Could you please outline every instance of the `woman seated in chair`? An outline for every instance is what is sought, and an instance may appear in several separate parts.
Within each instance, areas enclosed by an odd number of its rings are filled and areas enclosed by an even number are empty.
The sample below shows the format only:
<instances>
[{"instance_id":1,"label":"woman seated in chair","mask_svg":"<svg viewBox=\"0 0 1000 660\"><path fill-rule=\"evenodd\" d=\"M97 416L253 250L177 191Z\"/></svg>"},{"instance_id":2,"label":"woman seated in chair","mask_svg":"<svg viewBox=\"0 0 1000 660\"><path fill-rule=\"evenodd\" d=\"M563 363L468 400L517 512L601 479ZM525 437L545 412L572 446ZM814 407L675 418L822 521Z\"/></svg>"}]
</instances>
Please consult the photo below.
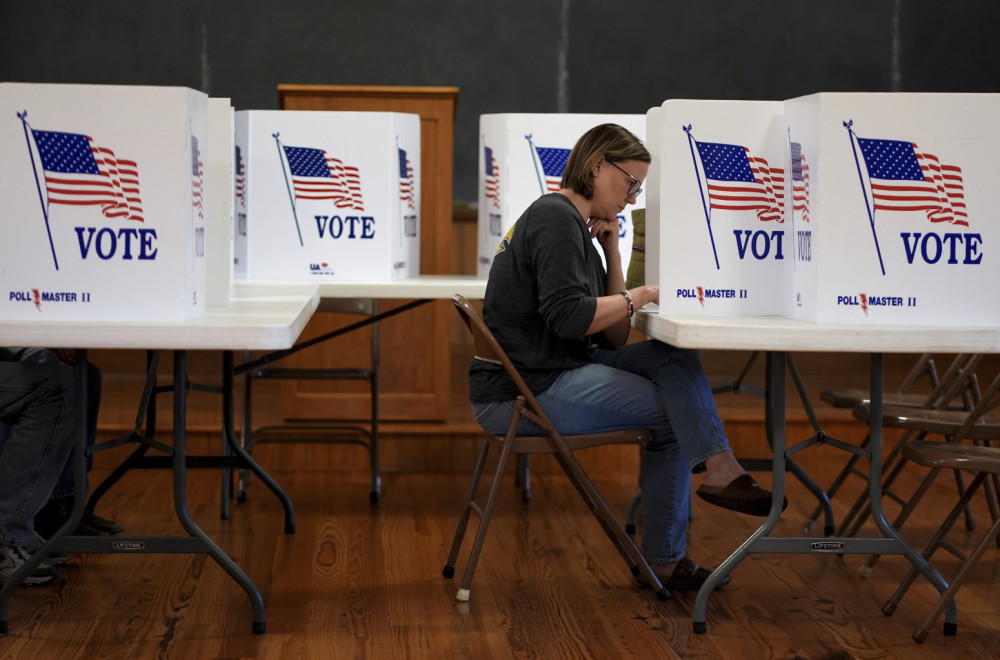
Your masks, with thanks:
<instances>
[{"instance_id":1,"label":"woman seated in chair","mask_svg":"<svg viewBox=\"0 0 1000 660\"><path fill-rule=\"evenodd\" d=\"M640 477L644 518L643 555L668 589L698 589L710 573L685 556L692 473L706 472L698 496L716 505L751 515L767 516L773 496L744 471L732 454L697 352L651 340L626 345L634 310L659 301L659 286L643 286L626 291L618 245L618 214L635 202L652 158L639 139L621 126L606 123L589 130L577 142L568 159L559 191L538 198L517 220L499 246L491 268L484 303L484 319L562 435L631 428L650 428L654 438L646 445ZM518 392L502 367L475 361L470 368L470 396L477 419L488 433L504 434ZM518 434L545 435L532 421L522 419ZM591 239L597 238L607 265L606 270Z\"/></svg>"}]
</instances>

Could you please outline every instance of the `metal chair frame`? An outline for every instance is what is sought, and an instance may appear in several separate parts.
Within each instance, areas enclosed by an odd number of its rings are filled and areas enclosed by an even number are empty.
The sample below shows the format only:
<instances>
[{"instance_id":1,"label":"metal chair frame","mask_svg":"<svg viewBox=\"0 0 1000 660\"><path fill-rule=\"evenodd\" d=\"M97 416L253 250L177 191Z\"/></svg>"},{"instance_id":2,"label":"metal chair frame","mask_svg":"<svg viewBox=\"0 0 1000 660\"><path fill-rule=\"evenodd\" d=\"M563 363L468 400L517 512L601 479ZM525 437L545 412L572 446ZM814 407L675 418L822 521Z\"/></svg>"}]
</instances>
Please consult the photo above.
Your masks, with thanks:
<instances>
[{"instance_id":1,"label":"metal chair frame","mask_svg":"<svg viewBox=\"0 0 1000 660\"><path fill-rule=\"evenodd\" d=\"M242 444L247 453L251 453L254 446L267 443L328 444L354 444L366 449L369 457L370 479L369 500L377 504L381 494L381 480L379 462L379 325L377 321L366 322L378 314L378 300L366 298L322 299L317 311L361 315L364 319L363 323L371 326L370 360L367 366L348 368L283 368L264 363L244 372L244 394L241 435ZM371 412L367 425L358 423L307 423L293 422L252 427L252 382L264 378L290 380L341 380L368 381L371 399ZM249 473L245 470L240 473L237 489L237 499L242 502L246 497L246 486L249 482Z\"/></svg>"},{"instance_id":2,"label":"metal chair frame","mask_svg":"<svg viewBox=\"0 0 1000 660\"><path fill-rule=\"evenodd\" d=\"M946 540L947 535L981 486L997 488L1000 475L1000 449L993 446L994 442L1000 439L1000 420L989 413L1000 405L1000 375L999 373L970 412L943 411L938 414L927 413L922 419L896 420L903 424L924 427L947 438L947 442L931 441L921 438L909 440L903 444L901 452L904 458L931 469L925 481L928 485L944 469L973 471L975 476L921 555L928 561L938 549L944 549L963 561L951 582L913 634L913 639L919 643L925 640L931 627L967 579L990 543L998 539L1000 532L1000 517L997 513L994 500L990 508L994 522L968 556ZM910 570L882 610L886 616L891 616L916 578L916 571ZM957 634L957 625L945 622L944 635ZM964 440L971 440L974 444L970 445Z\"/></svg>"},{"instance_id":3,"label":"metal chair frame","mask_svg":"<svg viewBox=\"0 0 1000 660\"><path fill-rule=\"evenodd\" d=\"M641 577L654 588L657 598L665 601L669 595L573 454L576 450L611 444L645 444L651 436L647 429L631 429L575 435L560 434L478 312L463 296L455 294L452 299L456 309L473 336L475 344L475 359L503 367L518 388L519 394L505 435L487 435L483 442L443 574L447 579L454 576L456 560L462 545L470 516L474 511L479 517L479 523L456 599L461 602L468 601L471 595L471 583L510 456L515 455L552 454L591 510L600 525L626 562L634 576ZM500 445L500 453L485 504L480 507L476 497L492 445ZM517 428L522 418L530 419L548 433L543 436L517 436Z\"/></svg>"}]
</instances>

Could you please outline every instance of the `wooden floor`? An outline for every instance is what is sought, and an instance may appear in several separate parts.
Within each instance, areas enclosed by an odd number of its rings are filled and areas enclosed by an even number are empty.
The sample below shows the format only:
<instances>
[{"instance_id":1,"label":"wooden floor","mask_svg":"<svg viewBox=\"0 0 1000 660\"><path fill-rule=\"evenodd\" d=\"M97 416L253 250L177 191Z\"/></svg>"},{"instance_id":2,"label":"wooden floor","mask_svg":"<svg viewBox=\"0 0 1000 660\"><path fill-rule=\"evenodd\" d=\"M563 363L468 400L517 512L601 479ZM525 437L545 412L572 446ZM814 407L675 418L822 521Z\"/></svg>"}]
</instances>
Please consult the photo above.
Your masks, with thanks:
<instances>
[{"instance_id":1,"label":"wooden floor","mask_svg":"<svg viewBox=\"0 0 1000 660\"><path fill-rule=\"evenodd\" d=\"M273 472L295 501L298 532L286 535L281 507L256 481L228 520L219 520L219 475L208 470L190 473L188 503L197 523L258 583L267 608L267 634L251 635L251 606L245 593L206 555L72 555L56 585L18 589L9 609L10 634L0 637L1 658L731 658L994 658L1000 645L1000 602L995 596L1000 577L999 551L992 547L958 597L959 635L945 638L938 623L924 645L914 644L910 634L932 604L935 591L921 581L911 590L891 619L878 611L907 569L902 557L883 557L867 581L856 575L862 556L752 555L734 571L732 584L712 594L707 611L708 634L692 634L693 593L675 592L667 603L637 585L567 480L554 472L534 475L534 498L526 504L515 493L511 475L495 515L467 605L454 601L457 582L440 576L468 479L461 473L398 472L386 474L381 502L371 506L364 473L314 469L305 451L284 449L285 468ZM98 512L119 519L133 535L177 533L168 472L148 470L127 475L102 501ZM755 529L758 520L713 508L696 498L688 553L699 562L715 565ZM904 531L921 542L952 501L953 485L941 480L921 511L922 523ZM797 536L813 507L800 485L793 481L779 531ZM597 482L615 511L624 512L636 486L634 472ZM842 459L831 460L821 448L814 456L801 455L804 466L825 485ZM956 533L955 540L966 548L975 542L989 516L978 501L979 531ZM833 503L841 516L860 484L849 484ZM98 456L97 479L121 457L117 450ZM957 562L943 555L937 562L947 578ZM924 472L915 467L902 477L911 488Z\"/></svg>"}]
</instances>

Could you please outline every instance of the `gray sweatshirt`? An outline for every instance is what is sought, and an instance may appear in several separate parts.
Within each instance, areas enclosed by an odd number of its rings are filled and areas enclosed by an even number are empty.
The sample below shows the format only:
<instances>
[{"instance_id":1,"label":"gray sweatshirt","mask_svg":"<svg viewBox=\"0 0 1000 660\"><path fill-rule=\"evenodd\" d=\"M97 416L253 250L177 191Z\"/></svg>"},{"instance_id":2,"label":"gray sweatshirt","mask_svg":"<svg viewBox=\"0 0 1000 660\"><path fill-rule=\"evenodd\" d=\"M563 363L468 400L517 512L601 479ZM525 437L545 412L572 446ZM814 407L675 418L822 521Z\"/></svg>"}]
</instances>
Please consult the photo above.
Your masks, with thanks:
<instances>
[{"instance_id":1,"label":"gray sweatshirt","mask_svg":"<svg viewBox=\"0 0 1000 660\"><path fill-rule=\"evenodd\" d=\"M542 392L565 370L590 363L593 343L604 341L602 335L592 337L585 334L596 313L596 298L605 294L606 273L599 253L591 240L586 223L570 200L561 194L553 193L539 198L517 220L499 246L490 271L483 309L485 321L535 394ZM470 400L474 403L511 400L517 397L518 392L502 367L473 360L469 365Z\"/></svg>"}]
</instances>

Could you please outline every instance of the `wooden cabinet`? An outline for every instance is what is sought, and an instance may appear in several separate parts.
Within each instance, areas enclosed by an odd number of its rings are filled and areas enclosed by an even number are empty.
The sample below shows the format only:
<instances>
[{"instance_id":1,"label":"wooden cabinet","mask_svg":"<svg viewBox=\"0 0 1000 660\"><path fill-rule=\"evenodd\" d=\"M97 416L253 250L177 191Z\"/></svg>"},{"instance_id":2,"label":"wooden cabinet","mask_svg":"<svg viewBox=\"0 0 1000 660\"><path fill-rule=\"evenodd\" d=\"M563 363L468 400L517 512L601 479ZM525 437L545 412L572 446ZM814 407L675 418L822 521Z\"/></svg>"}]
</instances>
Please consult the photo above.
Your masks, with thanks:
<instances>
[{"instance_id":1,"label":"wooden cabinet","mask_svg":"<svg viewBox=\"0 0 1000 660\"><path fill-rule=\"evenodd\" d=\"M282 110L370 111L414 113L420 115L421 149L420 270L422 274L448 274L452 266L452 190L455 111L459 88L308 85L278 85L279 103ZM380 418L386 420L439 420L447 417L450 394L450 355L451 309L449 301L436 301L386 320L381 325ZM290 381L282 383L282 410L288 419L364 419L369 415L369 397L366 387L341 382L311 381ZM352 366L352 356L365 356L370 335L366 329L325 342L289 357L286 362L289 367ZM316 314L302 335L303 340L329 331L356 320L341 314ZM383 310L405 302L386 300L380 303Z\"/></svg>"}]
</instances>

